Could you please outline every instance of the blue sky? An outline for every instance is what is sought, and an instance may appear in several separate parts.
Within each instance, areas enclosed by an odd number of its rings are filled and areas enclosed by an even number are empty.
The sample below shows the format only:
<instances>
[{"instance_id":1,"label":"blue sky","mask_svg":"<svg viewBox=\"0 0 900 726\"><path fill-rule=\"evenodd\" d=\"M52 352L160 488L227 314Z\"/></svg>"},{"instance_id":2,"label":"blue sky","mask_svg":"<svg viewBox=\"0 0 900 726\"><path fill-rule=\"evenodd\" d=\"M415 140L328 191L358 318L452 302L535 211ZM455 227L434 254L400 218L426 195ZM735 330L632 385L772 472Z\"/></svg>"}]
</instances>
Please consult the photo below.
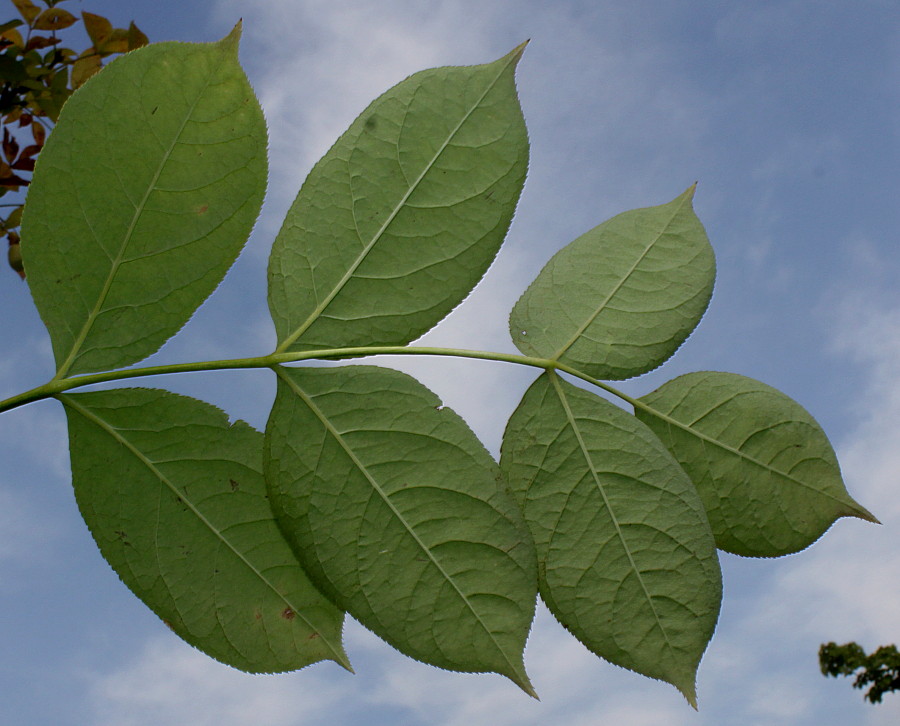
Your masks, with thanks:
<instances>
[{"instance_id":1,"label":"blue sky","mask_svg":"<svg viewBox=\"0 0 900 726\"><path fill-rule=\"evenodd\" d=\"M68 5L107 15L120 26L133 18L153 40L216 40L243 17L242 61L266 111L270 132L270 187L260 220L242 257L210 301L152 361L165 362L264 354L275 345L265 301L265 267L270 242L308 169L373 97L422 67L486 62L531 38L517 75L532 148L529 176L507 243L485 279L465 303L422 340L428 344L513 351L506 329L508 310L554 251L618 211L667 202L698 180L695 205L717 253L718 280L710 311L677 356L659 370L621 387L641 394L688 370L728 370L761 379L795 398L819 420L835 444L850 492L881 519L883 527L842 519L810 550L772 562L722 556L726 594L720 624L698 672L699 712L694 712L673 688L606 664L586 651L540 610L526 652L526 664L543 701L538 704L501 677L453 675L403 658L354 623L347 626L347 644L358 674L353 677L327 662L281 677L248 676L211 661L184 644L124 588L101 558L75 508L70 486L64 418L59 406L47 401L0 417L0 723L117 726L154 724L304 726L315 724L416 726L582 724L705 726L896 724L900 718L900 695L872 707L846 682L823 679L815 654L823 641L860 640L867 648L900 640L900 474L900 313L897 182L900 155L900 20L894 0L679 2L655 0L540 3L491 0L345 2L341 0L159 0L154 3L89 0ZM534 373L485 362L382 360L414 374L461 414L495 455L504 424ZM24 285L10 273L1 281L0 399L44 382L53 375L49 342ZM261 428L275 388L265 372L229 372L147 382L211 401Z\"/></svg>"}]
</instances>

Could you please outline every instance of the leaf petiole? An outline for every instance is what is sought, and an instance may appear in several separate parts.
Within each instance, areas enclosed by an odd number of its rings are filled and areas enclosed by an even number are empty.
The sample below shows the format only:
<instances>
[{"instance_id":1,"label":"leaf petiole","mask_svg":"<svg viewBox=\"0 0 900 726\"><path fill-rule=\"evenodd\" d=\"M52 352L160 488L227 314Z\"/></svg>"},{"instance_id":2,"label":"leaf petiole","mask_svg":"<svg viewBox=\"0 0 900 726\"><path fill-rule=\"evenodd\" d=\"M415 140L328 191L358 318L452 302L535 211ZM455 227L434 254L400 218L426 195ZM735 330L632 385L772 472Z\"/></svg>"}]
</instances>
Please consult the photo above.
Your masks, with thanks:
<instances>
[{"instance_id":1,"label":"leaf petiole","mask_svg":"<svg viewBox=\"0 0 900 726\"><path fill-rule=\"evenodd\" d=\"M456 357L496 361L530 366L545 369L559 368L568 372L567 367L550 360L520 355L473 350L433 347L385 346L369 346L327 349L299 352L273 353L265 356L149 366L100 372L56 379L30 390L0 401L0 413L51 397L66 391L91 385L127 379L170 374L222 370L268 368L282 364L312 360L334 360L382 355L418 355Z\"/></svg>"}]
</instances>

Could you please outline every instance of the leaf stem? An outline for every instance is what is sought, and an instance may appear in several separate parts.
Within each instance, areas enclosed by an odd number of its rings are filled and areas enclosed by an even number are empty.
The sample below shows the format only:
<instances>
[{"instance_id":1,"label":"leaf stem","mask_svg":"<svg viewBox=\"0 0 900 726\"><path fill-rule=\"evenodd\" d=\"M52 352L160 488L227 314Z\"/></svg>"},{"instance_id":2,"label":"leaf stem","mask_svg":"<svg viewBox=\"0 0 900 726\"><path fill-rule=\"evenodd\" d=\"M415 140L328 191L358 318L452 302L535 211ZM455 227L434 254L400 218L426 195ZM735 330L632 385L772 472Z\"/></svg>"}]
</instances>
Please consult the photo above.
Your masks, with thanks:
<instances>
[{"instance_id":1,"label":"leaf stem","mask_svg":"<svg viewBox=\"0 0 900 726\"><path fill-rule=\"evenodd\" d=\"M51 397L68 390L96 384L128 379L160 375L220 370L271 368L281 364L311 360L336 360L384 355L416 355L453 357L495 361L534 367L546 370L560 370L603 389L636 408L651 410L648 406L610 386L558 361L515 354L452 348L404 346L368 346L316 350L301 352L276 352L265 356L140 367L80 375L66 378L55 378L45 384L6 399L0 402L0 413Z\"/></svg>"}]
</instances>

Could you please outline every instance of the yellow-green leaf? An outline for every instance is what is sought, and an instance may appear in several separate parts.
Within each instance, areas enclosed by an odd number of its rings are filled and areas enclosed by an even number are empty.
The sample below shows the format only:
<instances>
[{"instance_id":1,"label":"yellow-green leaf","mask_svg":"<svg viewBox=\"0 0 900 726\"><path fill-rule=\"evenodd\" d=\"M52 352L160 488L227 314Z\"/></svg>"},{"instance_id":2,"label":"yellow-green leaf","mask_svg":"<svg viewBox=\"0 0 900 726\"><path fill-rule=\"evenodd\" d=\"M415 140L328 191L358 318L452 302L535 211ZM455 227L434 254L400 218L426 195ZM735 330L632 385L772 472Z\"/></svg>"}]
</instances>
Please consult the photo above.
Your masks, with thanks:
<instances>
[{"instance_id":1,"label":"yellow-green leaf","mask_svg":"<svg viewBox=\"0 0 900 726\"><path fill-rule=\"evenodd\" d=\"M45 30L54 31L64 29L74 24L78 19L71 13L65 9L57 8L50 8L40 13L34 23L33 27L38 30Z\"/></svg>"},{"instance_id":2,"label":"yellow-green leaf","mask_svg":"<svg viewBox=\"0 0 900 726\"><path fill-rule=\"evenodd\" d=\"M623 667L672 683L696 706L695 681L697 666L716 625L722 593L721 577L713 537L698 494L683 471L650 430L631 415L602 398L563 381L556 374L543 374L528 390L510 420L503 438L501 467L533 533L538 553L541 597L561 623L594 653Z\"/></svg>"},{"instance_id":3,"label":"yellow-green leaf","mask_svg":"<svg viewBox=\"0 0 900 726\"><path fill-rule=\"evenodd\" d=\"M60 375L122 367L144 359L175 333L221 281L246 241L261 206L266 180L266 132L262 111L237 60L238 27L227 39L211 44L159 43L122 55L72 95L39 158L23 219L23 254L33 297L50 334Z\"/></svg>"},{"instance_id":4,"label":"yellow-green leaf","mask_svg":"<svg viewBox=\"0 0 900 726\"><path fill-rule=\"evenodd\" d=\"M636 415L653 429L694 482L705 505L718 547L739 555L769 557L794 553L812 544L840 517L852 516L875 522L876 518L850 496L844 485L837 458L821 427L807 411L789 397L764 383L736 374L717 372L696 372L677 377L639 400L645 405L636 407Z\"/></svg>"},{"instance_id":5,"label":"yellow-green leaf","mask_svg":"<svg viewBox=\"0 0 900 726\"><path fill-rule=\"evenodd\" d=\"M204 402L160 390L120 389L60 396L68 417L74 491L78 505L101 551L123 582L182 638L218 660L248 672L274 672L296 669L321 660L333 660L349 668L340 640L343 614L317 591L298 564L277 525L268 502L261 467L263 435L242 422L229 423L223 412Z\"/></svg>"}]
</instances>

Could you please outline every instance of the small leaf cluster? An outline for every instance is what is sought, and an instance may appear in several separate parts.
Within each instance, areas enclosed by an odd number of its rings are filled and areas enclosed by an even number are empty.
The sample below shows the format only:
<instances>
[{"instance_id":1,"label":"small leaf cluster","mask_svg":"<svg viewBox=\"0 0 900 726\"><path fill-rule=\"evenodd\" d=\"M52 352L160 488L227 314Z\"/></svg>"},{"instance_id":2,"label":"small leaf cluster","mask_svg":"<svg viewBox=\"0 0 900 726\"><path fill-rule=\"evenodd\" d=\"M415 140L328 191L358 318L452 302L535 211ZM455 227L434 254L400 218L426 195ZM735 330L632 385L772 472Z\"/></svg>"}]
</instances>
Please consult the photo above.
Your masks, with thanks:
<instances>
[{"instance_id":1,"label":"small leaf cluster","mask_svg":"<svg viewBox=\"0 0 900 726\"><path fill-rule=\"evenodd\" d=\"M278 342L273 352L258 357L133 368L175 334L221 281L250 234L265 193L267 136L262 111L237 60L239 28L217 44L159 43L118 58L69 99L38 163L22 224L29 287L51 339L57 374L47 384L0 402L0 412L48 397L60 401L68 419L74 498L101 552L127 586L185 640L220 661L250 672L286 671L328 659L351 668L340 637L346 614L410 657L448 670L501 673L534 696L522 656L538 598L595 655L674 686L694 705L696 670L715 628L723 592L717 550L770 558L804 549L843 515L876 520L847 493L826 434L800 405L763 383L731 373L697 371L636 399L606 382L639 376L670 359L698 324L711 298L715 274L714 252L692 207L693 186L663 205L624 212L583 234L552 257L510 312L510 334L519 354L415 346L414 342L464 300L491 265L507 234L527 174L529 143L514 81L524 44L491 64L426 70L405 79L371 103L311 170L274 241L268 265L268 303ZM411 375L357 360L387 354L467 357L530 366L538 373L506 425L498 463L462 419ZM205 403L160 389L132 388L71 392L81 386L151 375L238 368L269 369L278 388L264 433ZM630 411L597 394L598 388L621 399Z\"/></svg>"},{"instance_id":2,"label":"small leaf cluster","mask_svg":"<svg viewBox=\"0 0 900 726\"><path fill-rule=\"evenodd\" d=\"M102 67L103 59L147 44L148 40L132 21L128 29L116 29L105 17L87 12L80 13L82 21L92 45L80 52L61 46L62 40L57 34L78 22L78 18L59 5L67 0L43 0L43 9L29 0L10 0L22 17L0 23L0 126L2 130L0 165L0 198L30 184L27 174L34 170L35 159L43 147L47 133L58 118L61 108L71 94ZM24 279L17 229L21 223L22 203L4 205L13 209L0 220L0 235L5 234L9 242L8 260L11 267ZM28 140L23 145L12 130L28 129Z\"/></svg>"},{"instance_id":3,"label":"small leaf cluster","mask_svg":"<svg viewBox=\"0 0 900 726\"><path fill-rule=\"evenodd\" d=\"M819 652L820 667L823 675L836 677L856 674L853 684L853 688L862 690L870 686L864 697L871 703L881 703L884 694L900 690L900 653L895 645L882 646L868 655L859 644L852 642L841 645L831 642L821 646Z\"/></svg>"}]
</instances>

